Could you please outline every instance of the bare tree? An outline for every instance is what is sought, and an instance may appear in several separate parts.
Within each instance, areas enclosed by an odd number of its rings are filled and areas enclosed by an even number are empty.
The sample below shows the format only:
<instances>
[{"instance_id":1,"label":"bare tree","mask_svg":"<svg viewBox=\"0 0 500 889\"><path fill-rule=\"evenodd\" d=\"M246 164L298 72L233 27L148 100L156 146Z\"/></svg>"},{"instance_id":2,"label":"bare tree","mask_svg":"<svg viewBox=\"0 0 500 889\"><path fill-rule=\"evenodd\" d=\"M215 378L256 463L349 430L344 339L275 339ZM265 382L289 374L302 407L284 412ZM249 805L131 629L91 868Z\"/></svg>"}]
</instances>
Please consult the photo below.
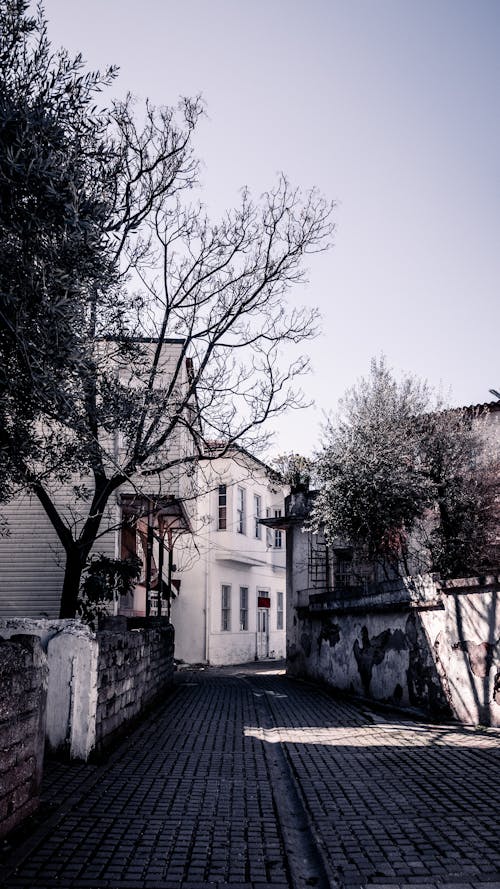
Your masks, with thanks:
<instances>
[{"instance_id":1,"label":"bare tree","mask_svg":"<svg viewBox=\"0 0 500 889\"><path fill-rule=\"evenodd\" d=\"M168 478L210 456L210 443L217 438L228 450L236 441L246 447L261 446L268 439L264 423L276 414L304 403L294 381L308 369L308 359L302 355L283 368L280 351L285 343L299 344L316 334L317 311L287 306L289 288L305 281L304 262L306 255L326 249L332 235L331 208L314 189L304 195L291 187L284 176L255 203L244 189L239 206L212 225L200 204L187 201L198 175L191 141L203 108L200 98L182 100L177 109L146 106L143 125L137 125L131 97L98 115L100 152L85 154L86 181L100 184L101 203L98 219L102 246L111 272L99 277L77 295L83 309L70 330L76 334L80 360L72 364L60 398L38 414L36 451L20 455L17 470L25 485L38 496L64 548L66 560L60 616L74 615L82 569L102 528L102 519L111 495L125 483L144 493L161 484L168 490ZM74 508L70 517L57 505L57 486L73 479ZM25 55L36 64L33 35L45 33L43 19L30 26L30 43L25 43ZM80 76L75 67L66 74L66 89L77 90ZM58 71L45 46L44 70ZM83 114L92 132L93 118L85 108ZM19 16L24 16L26 4L17 3Z\"/></svg>"}]
</instances>

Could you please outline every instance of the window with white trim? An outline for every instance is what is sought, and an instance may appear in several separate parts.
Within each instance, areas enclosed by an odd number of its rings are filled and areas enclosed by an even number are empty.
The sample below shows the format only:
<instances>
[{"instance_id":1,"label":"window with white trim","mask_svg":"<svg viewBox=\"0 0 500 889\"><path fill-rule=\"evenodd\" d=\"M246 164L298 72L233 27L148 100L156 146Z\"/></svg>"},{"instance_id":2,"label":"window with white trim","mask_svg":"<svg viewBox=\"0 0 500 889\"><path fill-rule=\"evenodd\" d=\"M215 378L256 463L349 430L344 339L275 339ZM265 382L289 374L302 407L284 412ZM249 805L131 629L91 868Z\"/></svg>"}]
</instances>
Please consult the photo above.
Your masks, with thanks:
<instances>
[{"instance_id":1,"label":"window with white trim","mask_svg":"<svg viewBox=\"0 0 500 889\"><path fill-rule=\"evenodd\" d=\"M260 519L262 516L262 499L260 495L254 494L254 506L255 528L255 539L261 539L262 533L262 527L260 523Z\"/></svg>"},{"instance_id":2,"label":"window with white trim","mask_svg":"<svg viewBox=\"0 0 500 889\"><path fill-rule=\"evenodd\" d=\"M280 529L274 529L274 548L278 549L282 548L283 539L282 530ZM274 509L274 517L278 518L282 516L282 509Z\"/></svg>"},{"instance_id":3,"label":"window with white trim","mask_svg":"<svg viewBox=\"0 0 500 889\"><path fill-rule=\"evenodd\" d=\"M282 630L284 627L284 596L283 592L277 591L277 630Z\"/></svg>"},{"instance_id":4,"label":"window with white trim","mask_svg":"<svg viewBox=\"0 0 500 889\"><path fill-rule=\"evenodd\" d=\"M240 631L248 631L248 587L240 587Z\"/></svg>"},{"instance_id":5,"label":"window with white trim","mask_svg":"<svg viewBox=\"0 0 500 889\"><path fill-rule=\"evenodd\" d=\"M218 530L227 530L227 487L224 483L218 486L218 525L217 523Z\"/></svg>"},{"instance_id":6,"label":"window with white trim","mask_svg":"<svg viewBox=\"0 0 500 889\"><path fill-rule=\"evenodd\" d=\"M221 631L230 631L231 627L231 585L221 584Z\"/></svg>"},{"instance_id":7,"label":"window with white trim","mask_svg":"<svg viewBox=\"0 0 500 889\"><path fill-rule=\"evenodd\" d=\"M245 490L239 486L237 490L236 525L236 529L238 533L244 534L246 533L245 526L246 522L245 505Z\"/></svg>"},{"instance_id":8,"label":"window with white trim","mask_svg":"<svg viewBox=\"0 0 500 889\"><path fill-rule=\"evenodd\" d=\"M272 528L266 527L266 543L267 547L273 547L273 533ZM268 507L266 509L266 518L271 518L272 514L272 510Z\"/></svg>"}]
</instances>

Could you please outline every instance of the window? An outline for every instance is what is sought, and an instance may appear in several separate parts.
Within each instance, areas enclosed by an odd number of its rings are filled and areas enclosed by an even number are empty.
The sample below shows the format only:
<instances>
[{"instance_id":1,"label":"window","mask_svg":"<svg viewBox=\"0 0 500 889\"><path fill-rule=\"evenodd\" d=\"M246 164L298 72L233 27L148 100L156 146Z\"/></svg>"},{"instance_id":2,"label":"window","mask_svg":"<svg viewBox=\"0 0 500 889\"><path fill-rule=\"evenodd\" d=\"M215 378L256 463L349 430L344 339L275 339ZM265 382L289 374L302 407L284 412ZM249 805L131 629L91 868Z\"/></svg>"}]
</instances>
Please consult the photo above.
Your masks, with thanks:
<instances>
[{"instance_id":1,"label":"window","mask_svg":"<svg viewBox=\"0 0 500 889\"><path fill-rule=\"evenodd\" d=\"M345 588L349 588L352 584L352 560L347 558L338 557L335 568L335 586Z\"/></svg>"},{"instance_id":2,"label":"window","mask_svg":"<svg viewBox=\"0 0 500 889\"><path fill-rule=\"evenodd\" d=\"M262 531L262 527L259 521L262 515L262 505L261 496L257 495L254 495L254 504L255 526L255 539L261 539Z\"/></svg>"},{"instance_id":3,"label":"window","mask_svg":"<svg viewBox=\"0 0 500 889\"><path fill-rule=\"evenodd\" d=\"M277 630L282 630L284 626L284 617L283 608L284 596L283 592L277 592Z\"/></svg>"},{"instance_id":4,"label":"window","mask_svg":"<svg viewBox=\"0 0 500 889\"><path fill-rule=\"evenodd\" d=\"M218 485L218 530L227 530L227 488L225 484Z\"/></svg>"},{"instance_id":5,"label":"window","mask_svg":"<svg viewBox=\"0 0 500 889\"><path fill-rule=\"evenodd\" d=\"M248 631L248 587L240 587L240 631Z\"/></svg>"},{"instance_id":6,"label":"window","mask_svg":"<svg viewBox=\"0 0 500 889\"><path fill-rule=\"evenodd\" d=\"M238 533L245 534L245 524L246 520L245 509L245 490L239 486L237 489L237 516L236 529Z\"/></svg>"},{"instance_id":7,"label":"window","mask_svg":"<svg viewBox=\"0 0 500 889\"><path fill-rule=\"evenodd\" d=\"M221 585L221 627L222 631L230 631L231 627L231 585Z\"/></svg>"},{"instance_id":8,"label":"window","mask_svg":"<svg viewBox=\"0 0 500 889\"><path fill-rule=\"evenodd\" d=\"M272 528L266 527L266 543L267 547L273 547L273 533ZM266 509L266 518L270 518L272 515L272 511L268 506Z\"/></svg>"},{"instance_id":9,"label":"window","mask_svg":"<svg viewBox=\"0 0 500 889\"><path fill-rule=\"evenodd\" d=\"M274 547L278 549L282 548L282 529L275 529L274 534ZM281 517L282 513L281 509L274 509L274 517L277 518Z\"/></svg>"}]
</instances>

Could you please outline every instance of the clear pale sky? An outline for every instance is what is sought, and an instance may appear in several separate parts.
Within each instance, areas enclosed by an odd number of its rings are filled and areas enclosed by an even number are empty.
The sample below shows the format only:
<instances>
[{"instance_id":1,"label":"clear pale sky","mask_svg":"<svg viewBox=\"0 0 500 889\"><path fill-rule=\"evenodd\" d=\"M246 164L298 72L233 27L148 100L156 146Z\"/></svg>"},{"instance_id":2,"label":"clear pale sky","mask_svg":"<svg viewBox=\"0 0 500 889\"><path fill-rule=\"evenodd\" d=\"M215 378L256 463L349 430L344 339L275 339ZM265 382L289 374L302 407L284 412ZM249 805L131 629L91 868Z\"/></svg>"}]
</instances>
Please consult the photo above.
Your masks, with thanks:
<instances>
[{"instance_id":1,"label":"clear pale sky","mask_svg":"<svg viewBox=\"0 0 500 889\"><path fill-rule=\"evenodd\" d=\"M450 394L450 404L459 405L490 401L489 388L500 389L499 345L500 219L500 2L493 0L154 0L45 0L52 43L82 52L92 69L116 62L122 71L114 92L148 96L157 104L174 104L179 95L203 94L209 113L196 138L208 206L217 213L237 202L239 187L247 184L257 196L273 183L282 169L295 185L317 187L337 204L335 246L327 255L311 258L309 284L301 292L300 301L321 307L322 337L307 346L315 369L302 386L317 405L306 412L294 413L280 423L274 451L311 451L317 445L323 413L335 408L344 391L369 370L370 358L383 352L394 370L414 373Z\"/></svg>"}]
</instances>

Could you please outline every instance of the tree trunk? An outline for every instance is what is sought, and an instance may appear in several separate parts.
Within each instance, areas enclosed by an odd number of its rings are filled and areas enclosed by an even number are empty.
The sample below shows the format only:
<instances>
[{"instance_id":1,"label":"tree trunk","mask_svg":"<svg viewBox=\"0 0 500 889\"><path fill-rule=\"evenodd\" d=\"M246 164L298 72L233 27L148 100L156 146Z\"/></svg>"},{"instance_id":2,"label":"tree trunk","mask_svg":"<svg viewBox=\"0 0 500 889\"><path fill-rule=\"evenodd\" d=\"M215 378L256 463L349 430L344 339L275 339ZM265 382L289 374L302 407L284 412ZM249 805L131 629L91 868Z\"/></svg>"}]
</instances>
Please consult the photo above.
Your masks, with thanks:
<instances>
[{"instance_id":1,"label":"tree trunk","mask_svg":"<svg viewBox=\"0 0 500 889\"><path fill-rule=\"evenodd\" d=\"M81 576L86 560L79 548L75 546L66 551L66 563L61 597L59 618L73 618L76 616Z\"/></svg>"}]
</instances>

